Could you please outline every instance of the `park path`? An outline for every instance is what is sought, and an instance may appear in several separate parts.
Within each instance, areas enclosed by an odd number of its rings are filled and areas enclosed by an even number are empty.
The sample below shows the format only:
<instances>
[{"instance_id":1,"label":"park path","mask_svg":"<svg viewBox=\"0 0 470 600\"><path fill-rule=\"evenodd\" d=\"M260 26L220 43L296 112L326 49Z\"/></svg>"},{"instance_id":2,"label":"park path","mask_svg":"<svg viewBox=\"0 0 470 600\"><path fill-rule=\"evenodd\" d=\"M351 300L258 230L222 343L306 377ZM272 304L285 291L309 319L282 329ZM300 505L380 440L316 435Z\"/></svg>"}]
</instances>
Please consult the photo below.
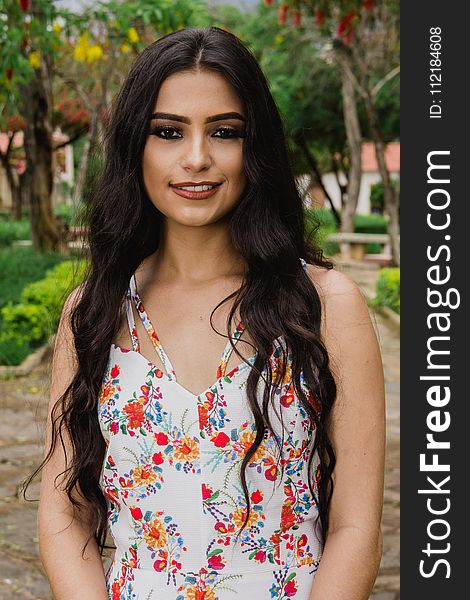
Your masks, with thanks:
<instances>
[{"instance_id":1,"label":"park path","mask_svg":"<svg viewBox=\"0 0 470 600\"><path fill-rule=\"evenodd\" d=\"M20 484L38 461L42 454L42 426L46 413L51 355L49 351L40 365L33 370L29 376L0 382L0 600L51 600L50 590L41 568L37 546L36 514L37 502L25 502L20 495ZM381 567L372 600L399 600L399 588L399 338L398 329L380 314L372 313L382 352L386 384L387 410L387 455L386 486L383 518L384 550ZM339 269L351 276L364 291L373 290L377 274L376 270L355 265L338 265ZM39 485L36 481L29 489L28 498L37 499L39 494Z\"/></svg>"}]
</instances>

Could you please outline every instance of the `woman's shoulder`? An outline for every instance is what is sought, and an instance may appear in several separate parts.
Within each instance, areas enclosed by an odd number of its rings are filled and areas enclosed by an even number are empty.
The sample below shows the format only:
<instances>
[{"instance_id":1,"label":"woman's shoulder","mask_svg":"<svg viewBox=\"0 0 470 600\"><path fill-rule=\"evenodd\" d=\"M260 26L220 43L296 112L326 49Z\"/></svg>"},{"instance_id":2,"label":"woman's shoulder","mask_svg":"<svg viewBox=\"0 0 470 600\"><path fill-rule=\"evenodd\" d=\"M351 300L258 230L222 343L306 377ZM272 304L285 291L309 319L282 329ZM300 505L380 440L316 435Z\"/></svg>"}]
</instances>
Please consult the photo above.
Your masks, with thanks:
<instances>
[{"instance_id":1,"label":"woman's shoulder","mask_svg":"<svg viewBox=\"0 0 470 600\"><path fill-rule=\"evenodd\" d=\"M327 328L339 329L352 323L369 319L368 308L365 297L357 283L348 275L334 268L328 268L307 263L306 271L315 287L320 298L322 306L322 319Z\"/></svg>"},{"instance_id":2,"label":"woman's shoulder","mask_svg":"<svg viewBox=\"0 0 470 600\"><path fill-rule=\"evenodd\" d=\"M317 265L307 263L306 271L317 290L321 298L324 299L340 294L351 293L361 293L360 289L353 279L346 274L334 268L328 268Z\"/></svg>"}]
</instances>

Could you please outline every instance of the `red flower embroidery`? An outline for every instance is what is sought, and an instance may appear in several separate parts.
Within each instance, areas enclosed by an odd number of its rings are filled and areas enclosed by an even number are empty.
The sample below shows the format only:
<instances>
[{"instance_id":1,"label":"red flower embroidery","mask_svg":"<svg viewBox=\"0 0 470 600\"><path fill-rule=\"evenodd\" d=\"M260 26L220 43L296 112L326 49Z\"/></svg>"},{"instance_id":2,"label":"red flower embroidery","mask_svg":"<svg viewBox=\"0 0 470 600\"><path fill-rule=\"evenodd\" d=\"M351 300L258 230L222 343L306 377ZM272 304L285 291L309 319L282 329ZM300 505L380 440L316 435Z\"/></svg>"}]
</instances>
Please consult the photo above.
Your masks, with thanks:
<instances>
[{"instance_id":1,"label":"red flower embroidery","mask_svg":"<svg viewBox=\"0 0 470 600\"><path fill-rule=\"evenodd\" d=\"M119 365L115 364L112 368L110 374L111 378L114 379L118 377L120 373L120 370Z\"/></svg>"},{"instance_id":2,"label":"red flower embroidery","mask_svg":"<svg viewBox=\"0 0 470 600\"><path fill-rule=\"evenodd\" d=\"M155 453L152 458L153 461L155 465L159 465L163 463L165 461L161 452L158 453Z\"/></svg>"},{"instance_id":3,"label":"red flower embroidery","mask_svg":"<svg viewBox=\"0 0 470 600\"><path fill-rule=\"evenodd\" d=\"M280 401L281 405L285 407L285 408L289 408L292 403L293 403L294 399L294 394L286 394L281 396Z\"/></svg>"},{"instance_id":4,"label":"red flower embroidery","mask_svg":"<svg viewBox=\"0 0 470 600\"><path fill-rule=\"evenodd\" d=\"M265 472L265 477L270 481L275 481L277 477L277 466L275 465L270 466Z\"/></svg>"},{"instance_id":5,"label":"red flower embroidery","mask_svg":"<svg viewBox=\"0 0 470 600\"><path fill-rule=\"evenodd\" d=\"M287 583L284 588L284 592L287 597L292 597L296 594L298 590L296 586L297 582L293 579Z\"/></svg>"},{"instance_id":6,"label":"red flower embroidery","mask_svg":"<svg viewBox=\"0 0 470 600\"><path fill-rule=\"evenodd\" d=\"M164 433L161 432L155 435L156 443L159 445L167 445L168 443L168 436Z\"/></svg>"},{"instance_id":7,"label":"red flower embroidery","mask_svg":"<svg viewBox=\"0 0 470 600\"><path fill-rule=\"evenodd\" d=\"M140 507L130 507L129 509L131 513L133 518L136 520L141 520L143 515L141 510Z\"/></svg>"},{"instance_id":8,"label":"red flower embroidery","mask_svg":"<svg viewBox=\"0 0 470 600\"><path fill-rule=\"evenodd\" d=\"M160 559L156 561L155 561L153 566L155 570L159 572L164 571L167 565L167 561L164 559Z\"/></svg>"},{"instance_id":9,"label":"red flower embroidery","mask_svg":"<svg viewBox=\"0 0 470 600\"><path fill-rule=\"evenodd\" d=\"M222 561L222 557L219 553L218 555L213 556L208 559L208 565L212 568L217 570L222 569L226 566L225 565Z\"/></svg>"},{"instance_id":10,"label":"red flower embroidery","mask_svg":"<svg viewBox=\"0 0 470 600\"><path fill-rule=\"evenodd\" d=\"M264 563L266 559L266 553L261 550L257 552L254 557L255 560L260 563Z\"/></svg>"},{"instance_id":11,"label":"red flower embroidery","mask_svg":"<svg viewBox=\"0 0 470 600\"><path fill-rule=\"evenodd\" d=\"M255 504L259 504L263 499L263 495L261 491L259 490L255 490L251 495L251 501Z\"/></svg>"},{"instance_id":12,"label":"red flower embroidery","mask_svg":"<svg viewBox=\"0 0 470 600\"><path fill-rule=\"evenodd\" d=\"M115 435L116 434L118 433L119 429L119 424L115 421L113 421L110 426L110 432Z\"/></svg>"},{"instance_id":13,"label":"red flower embroidery","mask_svg":"<svg viewBox=\"0 0 470 600\"><path fill-rule=\"evenodd\" d=\"M203 500L205 500L212 496L213 492L212 490L203 483L202 486L202 494Z\"/></svg>"},{"instance_id":14,"label":"red flower embroidery","mask_svg":"<svg viewBox=\"0 0 470 600\"><path fill-rule=\"evenodd\" d=\"M221 448L225 447L230 440L230 438L223 432L219 432L216 437L212 438L212 440L211 440L214 444L216 446Z\"/></svg>"}]
</instances>

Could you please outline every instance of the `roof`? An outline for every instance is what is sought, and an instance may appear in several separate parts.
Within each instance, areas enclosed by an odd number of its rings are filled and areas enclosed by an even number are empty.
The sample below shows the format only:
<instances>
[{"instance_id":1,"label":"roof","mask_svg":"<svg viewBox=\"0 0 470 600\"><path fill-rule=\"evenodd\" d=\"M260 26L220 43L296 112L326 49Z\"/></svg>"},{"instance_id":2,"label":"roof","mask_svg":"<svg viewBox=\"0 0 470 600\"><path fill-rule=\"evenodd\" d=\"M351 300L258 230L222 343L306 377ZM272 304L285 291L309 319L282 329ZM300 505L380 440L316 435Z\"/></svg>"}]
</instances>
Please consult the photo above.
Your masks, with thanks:
<instances>
[{"instance_id":1,"label":"roof","mask_svg":"<svg viewBox=\"0 0 470 600\"><path fill-rule=\"evenodd\" d=\"M390 172L400 172L400 142L391 142L385 146L385 159L387 167ZM371 142L362 143L362 172L378 172L374 144Z\"/></svg>"}]
</instances>

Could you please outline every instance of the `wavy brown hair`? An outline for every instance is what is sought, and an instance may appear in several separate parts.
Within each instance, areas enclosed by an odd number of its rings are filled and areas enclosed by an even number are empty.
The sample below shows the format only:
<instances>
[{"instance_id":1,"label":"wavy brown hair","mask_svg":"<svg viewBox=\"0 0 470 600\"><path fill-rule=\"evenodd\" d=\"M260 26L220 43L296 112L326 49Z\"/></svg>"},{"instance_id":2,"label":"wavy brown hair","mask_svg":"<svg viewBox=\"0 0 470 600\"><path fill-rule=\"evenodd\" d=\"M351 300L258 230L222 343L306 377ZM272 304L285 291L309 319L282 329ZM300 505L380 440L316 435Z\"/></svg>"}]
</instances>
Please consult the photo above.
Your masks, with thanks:
<instances>
[{"instance_id":1,"label":"wavy brown hair","mask_svg":"<svg viewBox=\"0 0 470 600\"><path fill-rule=\"evenodd\" d=\"M141 161L148 134L148 127L160 86L169 75L182 71L209 70L223 75L243 101L246 112L246 132L243 155L247 184L239 201L226 217L232 242L246 263L246 273L241 287L216 306L211 315L222 303L234 299L227 323L227 337L231 334L229 326L237 309L258 354L247 379L246 391L256 428L256 438L241 462L240 476L247 506L245 521L240 531L246 526L251 508L246 479L246 468L262 441L266 429L274 434L269 418L270 403L274 402L274 388L270 360L272 341L280 337L284 340L279 378L283 381L289 356L294 389L310 419L312 432L308 466L310 492L317 506L322 538L326 540L335 456L327 431L327 422L336 394L336 384L329 367L329 356L320 336L321 304L315 285L302 267L299 256L310 263L331 269L334 264L325 258L315 239L318 222L308 236L301 196L296 186L282 121L265 77L253 55L235 35L216 27L182 29L164 36L148 46L136 59L113 105L105 137L103 167L84 215L88 227L89 264L77 302L71 313L71 323L78 366L72 381L53 408L53 430L51 446L36 474L50 457L64 430L69 435L73 450L64 474L65 488L73 507L79 507L82 501L73 493L78 489L92 510L93 530L87 542L94 536L101 553L106 546L107 522L107 502L98 481L106 447L98 421L97 405L101 386L108 366L109 350L120 324L121 310L131 276L143 261L159 247L162 215L151 202L144 188ZM264 367L267 373L262 398L255 392ZM316 452L320 467L312 463Z\"/></svg>"}]
</instances>

